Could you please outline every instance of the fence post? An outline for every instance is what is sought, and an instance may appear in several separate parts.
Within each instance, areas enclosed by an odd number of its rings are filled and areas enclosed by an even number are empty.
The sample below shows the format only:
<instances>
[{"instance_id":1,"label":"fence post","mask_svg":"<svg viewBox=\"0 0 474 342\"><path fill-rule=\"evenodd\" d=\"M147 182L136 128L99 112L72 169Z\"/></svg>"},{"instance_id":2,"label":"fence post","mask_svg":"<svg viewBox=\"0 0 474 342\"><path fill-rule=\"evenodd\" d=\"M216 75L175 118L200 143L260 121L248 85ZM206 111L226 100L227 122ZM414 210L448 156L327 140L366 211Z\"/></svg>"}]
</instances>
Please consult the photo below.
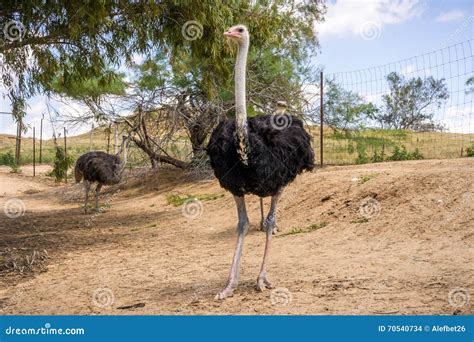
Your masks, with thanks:
<instances>
[{"instance_id":1,"label":"fence post","mask_svg":"<svg viewBox=\"0 0 474 342\"><path fill-rule=\"evenodd\" d=\"M94 124L92 124L90 133L89 144L89 151L93 150L92 149L92 139L94 127Z\"/></svg>"},{"instance_id":2,"label":"fence post","mask_svg":"<svg viewBox=\"0 0 474 342\"><path fill-rule=\"evenodd\" d=\"M35 132L35 127L33 127L33 177L35 177L36 158L34 157L36 157L35 150L36 141Z\"/></svg>"},{"instance_id":3,"label":"fence post","mask_svg":"<svg viewBox=\"0 0 474 342\"><path fill-rule=\"evenodd\" d=\"M19 118L17 124L17 131L16 148L15 155L16 165L19 165L20 163L21 144L22 134L22 120L23 119Z\"/></svg>"},{"instance_id":4,"label":"fence post","mask_svg":"<svg viewBox=\"0 0 474 342\"><path fill-rule=\"evenodd\" d=\"M118 126L116 122L115 124L114 141L114 154L117 154L118 150Z\"/></svg>"},{"instance_id":5,"label":"fence post","mask_svg":"<svg viewBox=\"0 0 474 342\"><path fill-rule=\"evenodd\" d=\"M111 129L111 125L110 123L108 128L107 135L107 153L111 152L110 151L110 139Z\"/></svg>"},{"instance_id":6,"label":"fence post","mask_svg":"<svg viewBox=\"0 0 474 342\"><path fill-rule=\"evenodd\" d=\"M66 160L67 158L67 142L66 131L66 127L64 127L64 153ZM66 169L65 176L65 180L66 184L68 182L67 175L68 170Z\"/></svg>"},{"instance_id":7,"label":"fence post","mask_svg":"<svg viewBox=\"0 0 474 342\"><path fill-rule=\"evenodd\" d=\"M39 160L39 164L42 164L42 138L43 124L44 114L42 114L42 117L40 123L40 143Z\"/></svg>"},{"instance_id":8,"label":"fence post","mask_svg":"<svg viewBox=\"0 0 474 342\"><path fill-rule=\"evenodd\" d=\"M323 128L324 114L324 88L323 73L321 70L320 75L320 162L321 168L324 164L323 157L324 144L324 140L323 136L324 132Z\"/></svg>"}]
</instances>

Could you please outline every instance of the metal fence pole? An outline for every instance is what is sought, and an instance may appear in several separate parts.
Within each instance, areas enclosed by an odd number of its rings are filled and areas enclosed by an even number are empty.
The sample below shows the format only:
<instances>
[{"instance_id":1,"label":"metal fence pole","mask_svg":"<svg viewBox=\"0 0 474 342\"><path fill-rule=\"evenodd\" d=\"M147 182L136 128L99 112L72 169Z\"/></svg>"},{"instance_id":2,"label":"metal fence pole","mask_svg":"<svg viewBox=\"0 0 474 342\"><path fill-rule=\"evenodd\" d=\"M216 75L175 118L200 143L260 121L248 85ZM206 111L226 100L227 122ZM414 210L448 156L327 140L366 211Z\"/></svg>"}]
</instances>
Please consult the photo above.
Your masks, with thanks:
<instances>
[{"instance_id":1,"label":"metal fence pole","mask_svg":"<svg viewBox=\"0 0 474 342\"><path fill-rule=\"evenodd\" d=\"M66 127L64 127L64 153L66 160L67 158L67 140L66 131ZM67 171L68 171L66 168L65 177L65 181L66 183L68 182L67 175Z\"/></svg>"},{"instance_id":2,"label":"metal fence pole","mask_svg":"<svg viewBox=\"0 0 474 342\"><path fill-rule=\"evenodd\" d=\"M21 154L21 150L22 130L22 120L23 119L19 118L17 124L17 131L16 148L15 155L16 165L18 165L20 164Z\"/></svg>"},{"instance_id":3,"label":"metal fence pole","mask_svg":"<svg viewBox=\"0 0 474 342\"><path fill-rule=\"evenodd\" d=\"M90 133L89 142L89 151L93 150L92 149L92 139L94 127L94 124L92 124Z\"/></svg>"},{"instance_id":4,"label":"metal fence pole","mask_svg":"<svg viewBox=\"0 0 474 342\"><path fill-rule=\"evenodd\" d=\"M320 77L320 165L323 166L324 164L323 158L324 142L323 134L324 134L323 126L324 118L324 88L323 73L321 70Z\"/></svg>"},{"instance_id":5,"label":"metal fence pole","mask_svg":"<svg viewBox=\"0 0 474 342\"><path fill-rule=\"evenodd\" d=\"M111 129L111 125L110 123L108 128L107 135L107 153L111 152L110 151L110 141Z\"/></svg>"},{"instance_id":6,"label":"metal fence pole","mask_svg":"<svg viewBox=\"0 0 474 342\"><path fill-rule=\"evenodd\" d=\"M35 147L36 145L35 128L34 126L33 128L33 177L35 177L36 161Z\"/></svg>"},{"instance_id":7,"label":"metal fence pole","mask_svg":"<svg viewBox=\"0 0 474 342\"><path fill-rule=\"evenodd\" d=\"M40 143L39 160L39 164L42 164L42 139L43 123L44 115L43 113L40 123Z\"/></svg>"}]
</instances>

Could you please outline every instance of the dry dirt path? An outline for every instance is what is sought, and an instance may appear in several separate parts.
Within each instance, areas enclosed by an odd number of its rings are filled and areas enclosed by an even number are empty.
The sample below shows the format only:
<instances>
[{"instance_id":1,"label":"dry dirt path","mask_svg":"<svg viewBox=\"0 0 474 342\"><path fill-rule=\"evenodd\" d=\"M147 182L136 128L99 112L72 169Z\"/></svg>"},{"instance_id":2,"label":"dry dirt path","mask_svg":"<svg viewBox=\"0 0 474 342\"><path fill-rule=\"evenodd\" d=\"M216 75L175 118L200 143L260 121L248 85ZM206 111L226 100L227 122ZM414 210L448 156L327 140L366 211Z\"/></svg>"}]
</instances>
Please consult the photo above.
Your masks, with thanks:
<instances>
[{"instance_id":1,"label":"dry dirt path","mask_svg":"<svg viewBox=\"0 0 474 342\"><path fill-rule=\"evenodd\" d=\"M474 158L400 162L341 167L330 167L302 175L285 190L279 209L279 225L281 230L275 238L268 271L279 295L271 297L271 291L260 293L254 289L263 251L264 234L258 230L259 216L258 198L248 197L248 209L252 226L245 242L240 285L232 298L218 302L212 298L225 284L234 248L236 215L232 197L221 189L215 180L194 182L185 181L182 174L174 170L162 170L158 176L126 184L119 190L112 188L100 200L108 203L105 213L85 216L81 210L82 190L79 185L56 185L42 178L34 180L26 175L12 175L0 169L0 209L14 197L25 203L25 214L13 220L0 213L0 310L9 314L473 314L474 291L473 248L474 239L473 188ZM169 205L167 199L169 194L224 195L201 203L200 216L194 219L183 215L182 208ZM12 259L18 266L12 270Z\"/></svg>"}]
</instances>

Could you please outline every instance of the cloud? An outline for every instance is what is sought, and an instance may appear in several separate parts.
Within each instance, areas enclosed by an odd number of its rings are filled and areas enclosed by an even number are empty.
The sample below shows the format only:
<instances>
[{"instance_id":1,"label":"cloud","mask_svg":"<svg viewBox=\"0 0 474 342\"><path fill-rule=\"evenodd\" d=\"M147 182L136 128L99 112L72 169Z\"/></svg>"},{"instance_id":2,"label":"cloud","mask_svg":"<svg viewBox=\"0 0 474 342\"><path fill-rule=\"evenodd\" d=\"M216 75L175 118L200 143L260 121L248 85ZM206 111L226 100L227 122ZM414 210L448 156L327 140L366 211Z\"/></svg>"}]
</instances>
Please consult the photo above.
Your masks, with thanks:
<instances>
[{"instance_id":1,"label":"cloud","mask_svg":"<svg viewBox=\"0 0 474 342\"><path fill-rule=\"evenodd\" d=\"M456 21L464 18L464 12L460 10L451 10L453 11L444 12L439 15L436 19L437 22L443 22Z\"/></svg>"},{"instance_id":2,"label":"cloud","mask_svg":"<svg viewBox=\"0 0 474 342\"><path fill-rule=\"evenodd\" d=\"M424 11L424 7L419 0L396 0L374 1L348 0L339 0L327 5L328 11L326 15L325 22L315 27L316 31L323 37L332 36L343 37L349 34L360 35L365 39L373 39L380 35L380 31L384 25L390 25L402 23L418 16Z\"/></svg>"}]
</instances>

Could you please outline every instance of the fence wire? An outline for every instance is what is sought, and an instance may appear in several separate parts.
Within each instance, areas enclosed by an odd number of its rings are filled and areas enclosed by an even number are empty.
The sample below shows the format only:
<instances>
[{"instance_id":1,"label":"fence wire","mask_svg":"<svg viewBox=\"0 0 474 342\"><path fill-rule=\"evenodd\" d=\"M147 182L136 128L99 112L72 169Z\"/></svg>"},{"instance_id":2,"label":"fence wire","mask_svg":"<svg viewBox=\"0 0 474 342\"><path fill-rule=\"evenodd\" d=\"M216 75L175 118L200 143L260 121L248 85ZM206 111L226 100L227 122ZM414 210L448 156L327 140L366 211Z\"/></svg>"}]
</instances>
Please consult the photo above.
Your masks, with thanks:
<instances>
[{"instance_id":1,"label":"fence wire","mask_svg":"<svg viewBox=\"0 0 474 342\"><path fill-rule=\"evenodd\" d=\"M339 72L325 75L326 85L323 89L327 92L327 82L332 82L345 90L358 95L367 103L371 102L380 111L385 110L383 96L391 93L386 76L394 72L408 81L414 78L419 78L424 81L431 77L437 80L443 79L447 89L449 97L438 106L432 103L423 110L433 114L432 122L424 122L408 129L382 129L381 125L373 120L364 120L365 129L358 127L342 134L326 126L324 145L325 164L348 164L380 161L381 153L386 158L393 154L395 148L404 146L408 152L418 151L425 158L451 158L464 156L468 147L474 143L474 121L473 116L474 84L467 81L474 76L474 67L472 39L464 42L431 52L384 65L347 72ZM327 112L327 100L325 96L325 117L332 115ZM319 139L315 139L316 149L320 148Z\"/></svg>"}]
</instances>

